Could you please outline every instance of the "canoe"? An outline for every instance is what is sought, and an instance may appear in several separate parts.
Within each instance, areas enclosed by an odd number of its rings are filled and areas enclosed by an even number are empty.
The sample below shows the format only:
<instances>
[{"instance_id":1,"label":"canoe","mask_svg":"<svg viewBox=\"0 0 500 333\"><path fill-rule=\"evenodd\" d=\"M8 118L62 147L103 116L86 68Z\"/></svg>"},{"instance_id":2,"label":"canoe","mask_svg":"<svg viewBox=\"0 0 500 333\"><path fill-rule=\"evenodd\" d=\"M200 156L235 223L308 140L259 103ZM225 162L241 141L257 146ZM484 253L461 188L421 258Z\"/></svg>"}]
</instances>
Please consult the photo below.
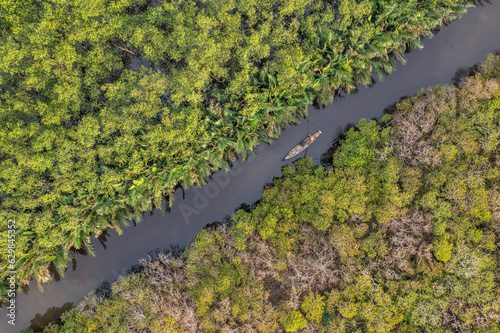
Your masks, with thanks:
<instances>
[{"instance_id":1,"label":"canoe","mask_svg":"<svg viewBox=\"0 0 500 333\"><path fill-rule=\"evenodd\" d=\"M319 136L323 132L319 131L315 133L310 135L303 140L297 145L288 153L284 159L285 160L289 159L295 156L310 146Z\"/></svg>"}]
</instances>

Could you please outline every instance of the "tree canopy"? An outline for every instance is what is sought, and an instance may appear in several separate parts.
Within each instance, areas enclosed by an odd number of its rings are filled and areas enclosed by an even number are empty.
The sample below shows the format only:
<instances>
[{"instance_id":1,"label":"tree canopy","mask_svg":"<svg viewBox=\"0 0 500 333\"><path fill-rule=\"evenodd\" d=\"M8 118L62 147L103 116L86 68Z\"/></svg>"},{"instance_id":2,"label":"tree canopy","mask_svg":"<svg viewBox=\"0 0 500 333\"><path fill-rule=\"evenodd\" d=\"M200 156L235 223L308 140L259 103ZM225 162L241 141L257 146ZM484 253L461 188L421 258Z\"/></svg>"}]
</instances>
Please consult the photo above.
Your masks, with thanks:
<instances>
[{"instance_id":1,"label":"tree canopy","mask_svg":"<svg viewBox=\"0 0 500 333\"><path fill-rule=\"evenodd\" d=\"M220 168L228 168L228 161L241 152L244 156L263 140L270 141L278 136L282 127L296 120L296 114L304 115L312 101L328 102L336 89L352 90L358 83L372 83L372 71L383 76L395 67L391 55L403 60L403 52L410 47L420 47L419 38L445 22L460 16L465 10L465 0L433 1L410 0L318 1L216 0L196 1L100 0L4 1L0 3L0 202L1 232L6 233L8 219L15 219L17 228L16 244L18 280L26 284L33 275L40 283L51 279L50 264L63 274L70 256L69 249L86 246L92 252L89 240L107 228L119 229L131 220L140 220L144 211L163 206L178 185L186 187L204 182L206 177ZM7 271L7 246L0 251L2 272Z\"/></svg>"},{"instance_id":2,"label":"tree canopy","mask_svg":"<svg viewBox=\"0 0 500 333\"><path fill-rule=\"evenodd\" d=\"M184 251L155 252L132 273L113 283L111 288L93 292L82 301L78 307L64 314L61 322L51 324L43 332L220 332L235 331L288 332L495 332L500 329L500 278L498 269L500 222L500 57L490 56L478 73L462 80L459 86L436 86L401 101L393 115L382 118L389 123L382 127L375 121L361 120L358 126L349 130L333 155L333 163L326 167L314 165L310 159L302 159L283 169L283 177L264 190L262 200L251 209L237 211L229 225L223 223L205 228Z\"/></svg>"}]
</instances>

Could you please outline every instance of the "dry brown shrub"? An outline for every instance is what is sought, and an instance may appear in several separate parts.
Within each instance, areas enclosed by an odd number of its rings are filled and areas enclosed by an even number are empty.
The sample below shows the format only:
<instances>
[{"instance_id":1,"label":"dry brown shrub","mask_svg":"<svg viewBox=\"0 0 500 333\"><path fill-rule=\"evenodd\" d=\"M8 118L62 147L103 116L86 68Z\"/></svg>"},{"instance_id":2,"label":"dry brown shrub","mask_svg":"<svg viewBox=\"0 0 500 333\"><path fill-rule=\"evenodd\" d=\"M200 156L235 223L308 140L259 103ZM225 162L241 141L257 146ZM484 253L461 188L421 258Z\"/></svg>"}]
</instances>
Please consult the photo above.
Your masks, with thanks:
<instances>
[{"instance_id":1,"label":"dry brown shrub","mask_svg":"<svg viewBox=\"0 0 500 333\"><path fill-rule=\"evenodd\" d=\"M490 79L485 82L485 87L488 93L491 94L492 98L495 98L499 96L500 94L500 85L497 80L493 79Z\"/></svg>"},{"instance_id":2,"label":"dry brown shrub","mask_svg":"<svg viewBox=\"0 0 500 333\"><path fill-rule=\"evenodd\" d=\"M260 237L257 233L253 233L248 239L246 243L251 245L244 251L238 252L238 256L242 259L242 263L252 272L256 279L262 281L268 277L277 278L280 273L280 267L284 267L284 260L280 258L270 243Z\"/></svg>"},{"instance_id":3,"label":"dry brown shrub","mask_svg":"<svg viewBox=\"0 0 500 333\"><path fill-rule=\"evenodd\" d=\"M186 274L184 269L185 263L185 258L181 256L177 257L171 254L159 253L157 258L149 260L142 260L143 272L146 281L155 288L159 292L152 295L150 304L159 314L165 313L172 317L179 326L182 332L198 332L201 327L196 315L195 305L186 286Z\"/></svg>"},{"instance_id":4,"label":"dry brown shrub","mask_svg":"<svg viewBox=\"0 0 500 333\"><path fill-rule=\"evenodd\" d=\"M290 253L286 259L282 259L276 252L271 244L256 234L250 236L247 244L252 244L252 249L238 253L242 259L242 263L252 272L256 279L262 281L264 286L269 293L268 303L275 305L285 302L288 308L297 308L303 295L312 291L322 291L329 290L340 282L342 275L342 264L336 251L330 242L328 233L319 231L310 224L302 224L299 233L301 239L298 250Z\"/></svg>"},{"instance_id":5,"label":"dry brown shrub","mask_svg":"<svg viewBox=\"0 0 500 333\"><path fill-rule=\"evenodd\" d=\"M430 216L419 211L414 211L408 213L401 217L390 221L381 226L386 231L390 241L388 253L384 259L384 265L395 268L407 274L415 274L414 269L411 261L417 261L427 259L432 259L432 255L430 251L431 246L429 236L432 230L432 224ZM392 278L398 278L398 274L394 271L389 270L389 275L392 272Z\"/></svg>"},{"instance_id":6,"label":"dry brown shrub","mask_svg":"<svg viewBox=\"0 0 500 333\"><path fill-rule=\"evenodd\" d=\"M319 231L310 224L303 224L300 228L300 234L302 238L297 252L287 260L287 265L288 269L287 276L288 285L293 286L301 293L320 292L330 289L338 284L342 277L343 272L342 270L343 266L339 256L335 248L331 245L329 233L325 232Z\"/></svg>"},{"instance_id":7,"label":"dry brown shrub","mask_svg":"<svg viewBox=\"0 0 500 333\"><path fill-rule=\"evenodd\" d=\"M455 298L451 298L449 305L449 310L443 314L443 326L448 326L452 328L456 332L465 332L469 331L468 327L464 325L464 323L460 320L456 314L458 312L465 306L462 304L461 300Z\"/></svg>"},{"instance_id":8,"label":"dry brown shrub","mask_svg":"<svg viewBox=\"0 0 500 333\"><path fill-rule=\"evenodd\" d=\"M460 84L460 88L470 93L472 97L481 100L491 99L498 90L498 84L495 80L491 79L485 82L484 83L479 73L474 76L470 76L463 79Z\"/></svg>"},{"instance_id":9,"label":"dry brown shrub","mask_svg":"<svg viewBox=\"0 0 500 333\"><path fill-rule=\"evenodd\" d=\"M409 165L414 165L419 163L427 165L436 165L440 163L440 156L437 149L428 143L425 138L431 136L440 115L451 107L455 105L457 99L456 88L452 86L446 86L439 96L431 90L413 100L411 111L397 111L394 115L394 129L392 135L392 145L396 156Z\"/></svg>"}]
</instances>

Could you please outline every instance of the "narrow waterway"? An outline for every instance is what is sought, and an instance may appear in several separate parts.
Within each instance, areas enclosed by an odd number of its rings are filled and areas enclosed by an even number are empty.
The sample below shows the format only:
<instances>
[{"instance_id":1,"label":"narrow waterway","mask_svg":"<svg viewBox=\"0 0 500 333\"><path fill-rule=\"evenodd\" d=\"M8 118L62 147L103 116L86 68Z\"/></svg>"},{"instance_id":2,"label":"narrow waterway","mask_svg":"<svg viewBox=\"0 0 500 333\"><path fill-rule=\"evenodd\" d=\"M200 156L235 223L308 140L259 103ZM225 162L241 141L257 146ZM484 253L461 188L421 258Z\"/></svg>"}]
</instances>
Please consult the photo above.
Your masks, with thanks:
<instances>
[{"instance_id":1,"label":"narrow waterway","mask_svg":"<svg viewBox=\"0 0 500 333\"><path fill-rule=\"evenodd\" d=\"M347 96L320 110L311 109L308 120L285 130L279 139L271 145L263 144L257 150L257 155L253 156L245 163L236 162L229 173L217 172L209 183L201 187L187 190L184 198L180 190L176 193L175 202L170 212L164 215L157 211L152 217L147 212L141 224L125 229L123 235L118 236L115 231L110 231L104 246L98 241L93 242L96 248L96 257L76 255L76 267L70 267L62 279L44 286L44 294L39 291L35 282L31 282L28 294L18 294L16 300L17 313L16 326L9 325L4 306L0 313L0 332L18 332L31 325L36 329L60 313L61 308L68 308L105 280L113 280L126 273L127 269L155 247L166 248L170 244L187 245L196 234L208 223L221 220L242 204L251 204L261 197L263 185L280 176L282 166L291 162L281 160L291 148L308 134L320 130L324 132L305 153L318 161L322 153L328 149L339 130L349 123L356 123L362 118L380 117L385 108L422 88L451 81L459 68L467 68L485 59L486 55L500 49L500 1L494 0L472 9L462 19L442 28L435 37L424 41L424 49L414 51L407 55L408 63L404 66L400 65L392 75L368 88L360 88L358 92ZM304 157L303 152L296 157Z\"/></svg>"}]
</instances>

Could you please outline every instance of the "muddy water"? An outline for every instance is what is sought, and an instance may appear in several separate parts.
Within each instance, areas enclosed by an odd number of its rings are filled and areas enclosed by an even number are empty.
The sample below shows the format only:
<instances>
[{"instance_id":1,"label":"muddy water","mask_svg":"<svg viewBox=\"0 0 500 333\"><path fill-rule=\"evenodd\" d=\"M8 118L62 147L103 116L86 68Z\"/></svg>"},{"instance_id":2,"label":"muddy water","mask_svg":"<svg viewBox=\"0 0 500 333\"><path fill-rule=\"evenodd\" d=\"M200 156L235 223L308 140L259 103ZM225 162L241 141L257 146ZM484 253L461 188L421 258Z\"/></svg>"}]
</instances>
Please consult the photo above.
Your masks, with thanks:
<instances>
[{"instance_id":1,"label":"muddy water","mask_svg":"<svg viewBox=\"0 0 500 333\"><path fill-rule=\"evenodd\" d=\"M147 212L143 222L134 227L126 228L120 237L111 230L104 245L95 240L96 257L75 254L77 264L74 271L71 266L63 278L44 287L44 294L37 290L36 283L32 282L28 293L16 295L17 312L16 326L9 325L4 306L0 312L0 332L18 332L31 325L35 329L56 317L61 311L70 307L102 282L126 274L127 269L155 247L165 248L170 244L186 245L207 223L218 221L231 214L243 203L251 204L262 196L262 186L281 174L281 167L291 162L281 160L291 148L308 134L320 130L324 133L307 149L306 154L318 162L322 153L327 150L340 129L349 123L357 123L360 118L371 118L381 116L386 107L398 101L400 97L410 95L422 88L451 81L459 68L467 68L485 59L487 54L500 49L500 0L493 0L491 4L471 9L462 19L442 28L433 38L424 40L424 49L414 51L407 55L408 63L404 66L400 65L393 74L369 88L361 88L357 93L349 95L320 110L311 109L308 120L285 130L280 138L271 145L261 145L254 156L245 163L236 162L229 173L217 172L209 183L202 187L186 190L184 199L180 190L176 193L175 202L170 212L164 215L157 211L151 216ZM296 157L304 157L303 152Z\"/></svg>"}]
</instances>

